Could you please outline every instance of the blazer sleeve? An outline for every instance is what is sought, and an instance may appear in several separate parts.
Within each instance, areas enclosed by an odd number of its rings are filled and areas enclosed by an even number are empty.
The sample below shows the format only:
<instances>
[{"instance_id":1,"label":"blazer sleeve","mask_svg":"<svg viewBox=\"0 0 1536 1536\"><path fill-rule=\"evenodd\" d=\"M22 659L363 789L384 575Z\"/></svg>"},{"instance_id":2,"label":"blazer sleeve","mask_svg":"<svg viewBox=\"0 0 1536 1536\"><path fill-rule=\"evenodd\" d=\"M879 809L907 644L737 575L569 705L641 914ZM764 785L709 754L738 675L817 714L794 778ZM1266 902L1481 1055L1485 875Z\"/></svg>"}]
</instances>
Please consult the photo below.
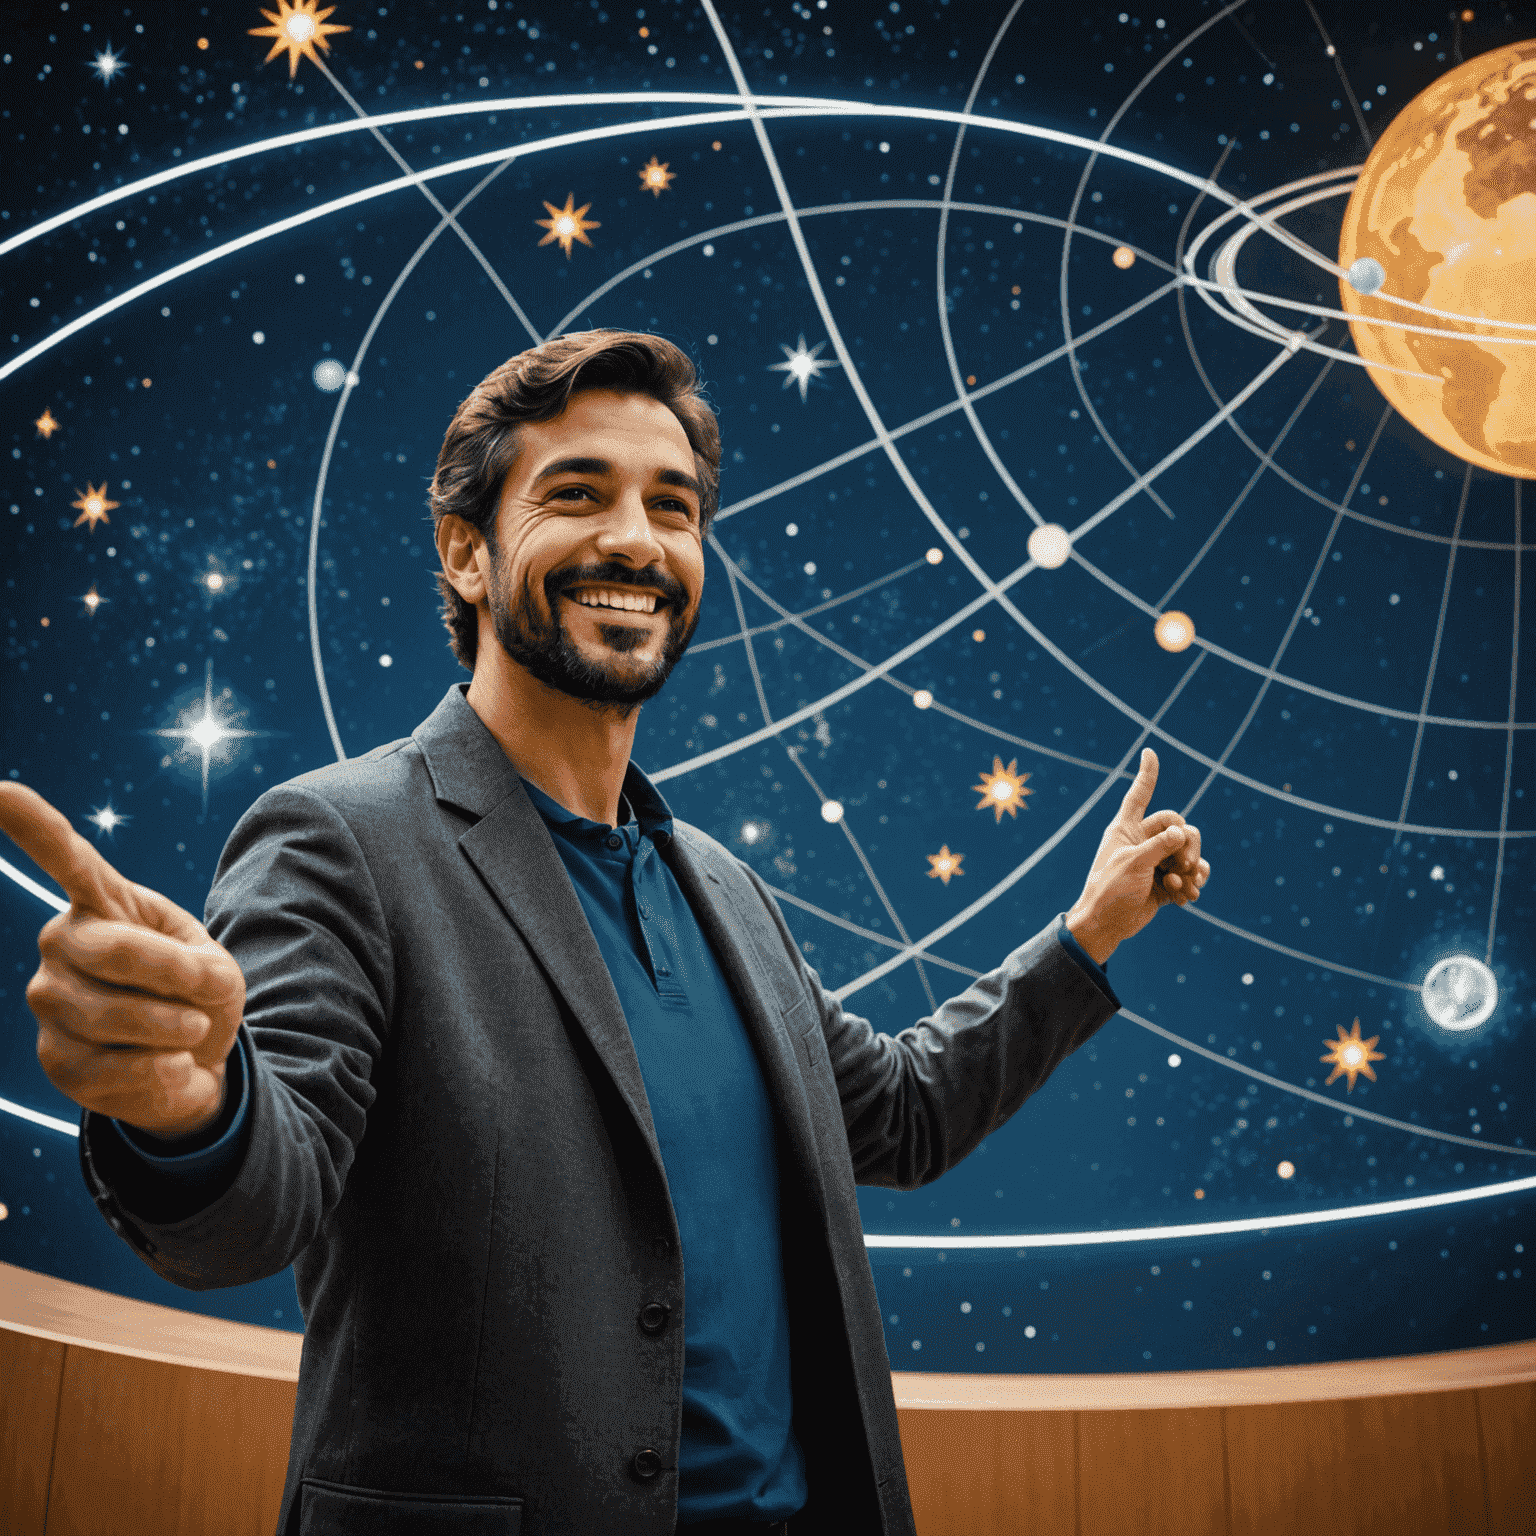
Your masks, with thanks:
<instances>
[{"instance_id":1,"label":"blazer sleeve","mask_svg":"<svg viewBox=\"0 0 1536 1536\"><path fill-rule=\"evenodd\" d=\"M394 989L392 950L386 917L366 858L347 820L323 796L291 783L269 790L241 817L226 843L205 908L205 926L239 963L248 988L239 1039L248 1073L238 1169L218 1180L213 1197L146 1183L143 1164L109 1120L88 1111L81 1117L80 1158L87 1187L108 1222L161 1276L192 1290L247 1283L282 1271L307 1246L341 1196L375 1093L370 1080L384 1046Z\"/></svg>"},{"instance_id":2,"label":"blazer sleeve","mask_svg":"<svg viewBox=\"0 0 1536 1536\"><path fill-rule=\"evenodd\" d=\"M811 1007L810 1038L819 1035L840 1102L857 1183L909 1190L931 1182L956 1165L1021 1107L1059 1065L1118 1011L1120 1003L1104 978L1101 985L1063 943L1064 921L1061 915L933 1013L893 1035L879 1033L869 1021L845 1009L804 959L770 891L753 870L743 865L772 921Z\"/></svg>"}]
</instances>

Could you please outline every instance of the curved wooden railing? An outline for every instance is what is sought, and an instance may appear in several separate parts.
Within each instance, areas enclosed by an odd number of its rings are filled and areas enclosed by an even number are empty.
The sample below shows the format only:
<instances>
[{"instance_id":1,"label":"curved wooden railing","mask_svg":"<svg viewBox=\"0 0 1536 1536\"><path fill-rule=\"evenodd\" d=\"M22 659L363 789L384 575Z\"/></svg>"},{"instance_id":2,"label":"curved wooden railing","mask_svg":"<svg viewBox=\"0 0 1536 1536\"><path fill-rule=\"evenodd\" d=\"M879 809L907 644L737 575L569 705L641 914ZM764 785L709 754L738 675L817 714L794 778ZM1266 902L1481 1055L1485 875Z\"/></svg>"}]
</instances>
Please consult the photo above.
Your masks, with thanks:
<instances>
[{"instance_id":1,"label":"curved wooden railing","mask_svg":"<svg viewBox=\"0 0 1536 1536\"><path fill-rule=\"evenodd\" d=\"M1536 1347L1533 1343L1338 1365L1094 1376L977 1376L895 1372L893 1380L919 1536L1367 1536L1529 1536L1536 1531ZM0 1263L0 1511L7 1536L114 1536L151 1531L169 1536L273 1536L283 1484L302 1336L150 1305Z\"/></svg>"}]
</instances>

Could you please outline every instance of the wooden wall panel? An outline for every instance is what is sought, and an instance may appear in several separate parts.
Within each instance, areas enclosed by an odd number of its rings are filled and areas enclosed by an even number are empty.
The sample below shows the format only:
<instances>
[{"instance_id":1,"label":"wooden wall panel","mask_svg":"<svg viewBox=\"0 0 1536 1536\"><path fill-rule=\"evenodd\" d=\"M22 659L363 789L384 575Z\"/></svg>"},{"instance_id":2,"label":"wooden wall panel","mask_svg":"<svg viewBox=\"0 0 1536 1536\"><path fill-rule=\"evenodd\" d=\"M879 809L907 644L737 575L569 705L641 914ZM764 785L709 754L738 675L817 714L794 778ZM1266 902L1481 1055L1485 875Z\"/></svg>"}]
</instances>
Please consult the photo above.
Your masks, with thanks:
<instances>
[{"instance_id":1,"label":"wooden wall panel","mask_svg":"<svg viewBox=\"0 0 1536 1536\"><path fill-rule=\"evenodd\" d=\"M1079 1415L1079 1536L1213 1536L1228 1536L1224 1462L1222 1408L1119 1412L1086 1412Z\"/></svg>"},{"instance_id":2,"label":"wooden wall panel","mask_svg":"<svg viewBox=\"0 0 1536 1536\"><path fill-rule=\"evenodd\" d=\"M55 1429L66 1350L65 1344L0 1328L0 1496L6 1536L44 1536Z\"/></svg>"},{"instance_id":3,"label":"wooden wall panel","mask_svg":"<svg viewBox=\"0 0 1536 1536\"><path fill-rule=\"evenodd\" d=\"M1418 1532L1486 1536L1487 1522L1474 1392L1466 1391L1300 1404L1254 1405L1225 1411L1233 1536L1274 1536L1281 1532L1307 1536L1400 1536Z\"/></svg>"},{"instance_id":4,"label":"wooden wall panel","mask_svg":"<svg viewBox=\"0 0 1536 1536\"><path fill-rule=\"evenodd\" d=\"M1076 1517L1074 1415L1054 1413L924 1410L897 1410L915 1518L920 1536L984 1536L990 1532L1047 1536L1073 1536Z\"/></svg>"},{"instance_id":5,"label":"wooden wall panel","mask_svg":"<svg viewBox=\"0 0 1536 1536\"><path fill-rule=\"evenodd\" d=\"M94 1350L71 1348L66 1359L50 1491L47 1536L120 1536L124 1532L155 1532L157 1536L271 1536L276 1527L297 1390L290 1382L199 1369Z\"/></svg>"},{"instance_id":6,"label":"wooden wall panel","mask_svg":"<svg viewBox=\"0 0 1536 1536\"><path fill-rule=\"evenodd\" d=\"M1489 1536L1529 1536L1536 1531L1536 1384L1522 1384L1480 1389L1475 1393L1483 1447L1483 1466L1488 1496Z\"/></svg>"}]
</instances>

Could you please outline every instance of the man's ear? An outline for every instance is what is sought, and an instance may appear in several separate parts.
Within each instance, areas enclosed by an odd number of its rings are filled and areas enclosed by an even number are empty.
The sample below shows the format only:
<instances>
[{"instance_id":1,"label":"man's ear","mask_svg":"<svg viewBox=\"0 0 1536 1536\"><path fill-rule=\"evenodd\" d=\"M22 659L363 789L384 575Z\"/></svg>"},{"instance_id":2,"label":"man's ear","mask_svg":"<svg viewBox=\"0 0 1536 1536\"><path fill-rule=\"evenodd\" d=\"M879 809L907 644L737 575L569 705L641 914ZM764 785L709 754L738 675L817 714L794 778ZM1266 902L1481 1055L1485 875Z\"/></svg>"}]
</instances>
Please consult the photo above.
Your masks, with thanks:
<instances>
[{"instance_id":1,"label":"man's ear","mask_svg":"<svg viewBox=\"0 0 1536 1536\"><path fill-rule=\"evenodd\" d=\"M487 584L478 553L485 548L485 537L458 515L449 513L440 517L435 533L435 540L443 569L449 581L462 598L473 607L487 596Z\"/></svg>"}]
</instances>

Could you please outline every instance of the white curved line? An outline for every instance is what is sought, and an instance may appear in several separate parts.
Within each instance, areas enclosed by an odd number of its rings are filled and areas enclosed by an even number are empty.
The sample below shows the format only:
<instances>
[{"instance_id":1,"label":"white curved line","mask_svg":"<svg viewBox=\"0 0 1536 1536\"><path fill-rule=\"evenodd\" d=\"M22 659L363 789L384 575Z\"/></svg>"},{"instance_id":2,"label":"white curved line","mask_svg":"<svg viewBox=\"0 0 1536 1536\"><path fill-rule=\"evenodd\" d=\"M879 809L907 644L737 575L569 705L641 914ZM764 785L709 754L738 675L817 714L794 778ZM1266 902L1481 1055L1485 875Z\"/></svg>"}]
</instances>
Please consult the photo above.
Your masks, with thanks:
<instances>
[{"instance_id":1,"label":"white curved line","mask_svg":"<svg viewBox=\"0 0 1536 1536\"><path fill-rule=\"evenodd\" d=\"M402 110L277 135L171 167L99 195L49 217L0 242L0 256L58 228L119 202L173 181L271 151L307 144L341 135L449 117L592 105L626 105L651 106L657 103L735 106L738 99L730 92L634 92L583 93L507 98ZM769 96L761 98L773 107L816 104L822 98Z\"/></svg>"},{"instance_id":2,"label":"white curved line","mask_svg":"<svg viewBox=\"0 0 1536 1536\"><path fill-rule=\"evenodd\" d=\"M1536 1176L1460 1191L1316 1211L1203 1223L1096 1231L998 1235L973 1237L876 1235L866 1233L864 1239L867 1249L926 1249L946 1251L1013 1248L1023 1252L1033 1248L1092 1246L1140 1242L1163 1242L1254 1232L1264 1233L1298 1227L1336 1223L1438 1208L1536 1190Z\"/></svg>"}]
</instances>

